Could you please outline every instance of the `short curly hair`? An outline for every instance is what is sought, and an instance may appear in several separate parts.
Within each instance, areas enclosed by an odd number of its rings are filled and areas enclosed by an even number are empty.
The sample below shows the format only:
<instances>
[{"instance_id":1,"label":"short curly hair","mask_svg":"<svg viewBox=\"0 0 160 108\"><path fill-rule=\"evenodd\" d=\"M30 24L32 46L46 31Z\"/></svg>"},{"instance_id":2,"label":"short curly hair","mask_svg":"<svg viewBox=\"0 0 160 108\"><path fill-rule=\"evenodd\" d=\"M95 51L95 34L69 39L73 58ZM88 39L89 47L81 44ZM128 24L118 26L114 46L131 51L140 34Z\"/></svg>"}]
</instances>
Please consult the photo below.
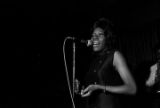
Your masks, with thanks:
<instances>
[{"instance_id":1,"label":"short curly hair","mask_svg":"<svg viewBox=\"0 0 160 108\"><path fill-rule=\"evenodd\" d=\"M116 36L113 31L114 24L113 26L113 24L110 20L103 17L99 19L94 23L92 30L93 31L95 30L93 29L100 28L104 30L104 34L106 38L106 45L107 47L112 49L116 47Z\"/></svg>"}]
</instances>

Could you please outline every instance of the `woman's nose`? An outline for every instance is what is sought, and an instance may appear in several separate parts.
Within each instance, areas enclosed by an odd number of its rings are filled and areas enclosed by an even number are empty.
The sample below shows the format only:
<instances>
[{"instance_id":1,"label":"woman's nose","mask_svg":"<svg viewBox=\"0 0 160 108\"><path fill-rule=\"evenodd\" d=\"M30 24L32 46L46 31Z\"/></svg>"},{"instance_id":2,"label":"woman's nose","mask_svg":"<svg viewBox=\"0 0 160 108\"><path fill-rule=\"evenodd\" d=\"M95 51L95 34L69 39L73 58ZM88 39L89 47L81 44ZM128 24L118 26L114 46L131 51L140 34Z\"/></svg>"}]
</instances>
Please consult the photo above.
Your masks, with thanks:
<instances>
[{"instance_id":1,"label":"woman's nose","mask_svg":"<svg viewBox=\"0 0 160 108\"><path fill-rule=\"evenodd\" d=\"M100 38L97 37L94 37L93 36L92 41L96 41Z\"/></svg>"},{"instance_id":2,"label":"woman's nose","mask_svg":"<svg viewBox=\"0 0 160 108\"><path fill-rule=\"evenodd\" d=\"M92 39L95 40L93 39L98 39L98 36L93 36Z\"/></svg>"}]
</instances>

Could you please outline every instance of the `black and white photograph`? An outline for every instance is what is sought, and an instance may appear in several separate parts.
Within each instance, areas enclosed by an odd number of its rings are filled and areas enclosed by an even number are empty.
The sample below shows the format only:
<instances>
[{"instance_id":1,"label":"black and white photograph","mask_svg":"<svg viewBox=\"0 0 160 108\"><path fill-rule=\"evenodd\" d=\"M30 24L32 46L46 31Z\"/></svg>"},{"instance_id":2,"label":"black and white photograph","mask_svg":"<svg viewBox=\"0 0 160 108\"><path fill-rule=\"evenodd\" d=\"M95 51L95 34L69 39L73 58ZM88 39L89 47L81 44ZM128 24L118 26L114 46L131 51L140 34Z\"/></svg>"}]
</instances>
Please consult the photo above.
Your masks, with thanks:
<instances>
[{"instance_id":1,"label":"black and white photograph","mask_svg":"<svg viewBox=\"0 0 160 108\"><path fill-rule=\"evenodd\" d=\"M67 1L43 1L31 2L27 1L13 2L8 2L0 3L0 22L1 30L0 34L1 40L1 55L0 94L0 108L69 108L135 108L139 107L148 108L160 108L160 0L114 0L92 1L69 0Z\"/></svg>"}]
</instances>

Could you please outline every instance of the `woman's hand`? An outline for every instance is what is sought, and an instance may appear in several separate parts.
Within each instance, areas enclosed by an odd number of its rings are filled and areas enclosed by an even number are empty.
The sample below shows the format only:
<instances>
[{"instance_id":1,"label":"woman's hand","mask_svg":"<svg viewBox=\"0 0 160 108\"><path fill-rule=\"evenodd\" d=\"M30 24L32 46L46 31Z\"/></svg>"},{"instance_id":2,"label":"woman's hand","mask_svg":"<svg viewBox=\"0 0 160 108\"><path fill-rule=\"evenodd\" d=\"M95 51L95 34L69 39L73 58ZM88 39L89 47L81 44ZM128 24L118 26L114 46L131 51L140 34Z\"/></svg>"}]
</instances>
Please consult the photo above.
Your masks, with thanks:
<instances>
[{"instance_id":1,"label":"woman's hand","mask_svg":"<svg viewBox=\"0 0 160 108\"><path fill-rule=\"evenodd\" d=\"M95 85L97 84L93 85L94 84L90 85L83 90L81 90L81 95L82 97L86 97L90 96L92 92L98 89L100 89L100 85Z\"/></svg>"}]
</instances>

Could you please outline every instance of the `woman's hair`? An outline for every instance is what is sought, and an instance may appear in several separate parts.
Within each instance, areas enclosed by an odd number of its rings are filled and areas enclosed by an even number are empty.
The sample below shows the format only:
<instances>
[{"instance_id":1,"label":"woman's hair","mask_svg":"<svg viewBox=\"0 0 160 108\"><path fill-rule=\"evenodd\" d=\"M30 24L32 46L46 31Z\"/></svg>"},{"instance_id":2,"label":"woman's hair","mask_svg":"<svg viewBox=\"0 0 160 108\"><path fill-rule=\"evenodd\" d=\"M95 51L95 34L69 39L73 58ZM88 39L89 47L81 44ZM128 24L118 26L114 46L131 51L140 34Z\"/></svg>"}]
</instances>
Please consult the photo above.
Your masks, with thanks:
<instances>
[{"instance_id":1,"label":"woman's hair","mask_svg":"<svg viewBox=\"0 0 160 108\"><path fill-rule=\"evenodd\" d=\"M101 18L95 22L92 29L94 29L92 31L97 28L100 28L104 30L104 34L106 38L106 44L109 49L112 49L116 47L116 36L113 31L113 24L109 19L103 18Z\"/></svg>"}]
</instances>

